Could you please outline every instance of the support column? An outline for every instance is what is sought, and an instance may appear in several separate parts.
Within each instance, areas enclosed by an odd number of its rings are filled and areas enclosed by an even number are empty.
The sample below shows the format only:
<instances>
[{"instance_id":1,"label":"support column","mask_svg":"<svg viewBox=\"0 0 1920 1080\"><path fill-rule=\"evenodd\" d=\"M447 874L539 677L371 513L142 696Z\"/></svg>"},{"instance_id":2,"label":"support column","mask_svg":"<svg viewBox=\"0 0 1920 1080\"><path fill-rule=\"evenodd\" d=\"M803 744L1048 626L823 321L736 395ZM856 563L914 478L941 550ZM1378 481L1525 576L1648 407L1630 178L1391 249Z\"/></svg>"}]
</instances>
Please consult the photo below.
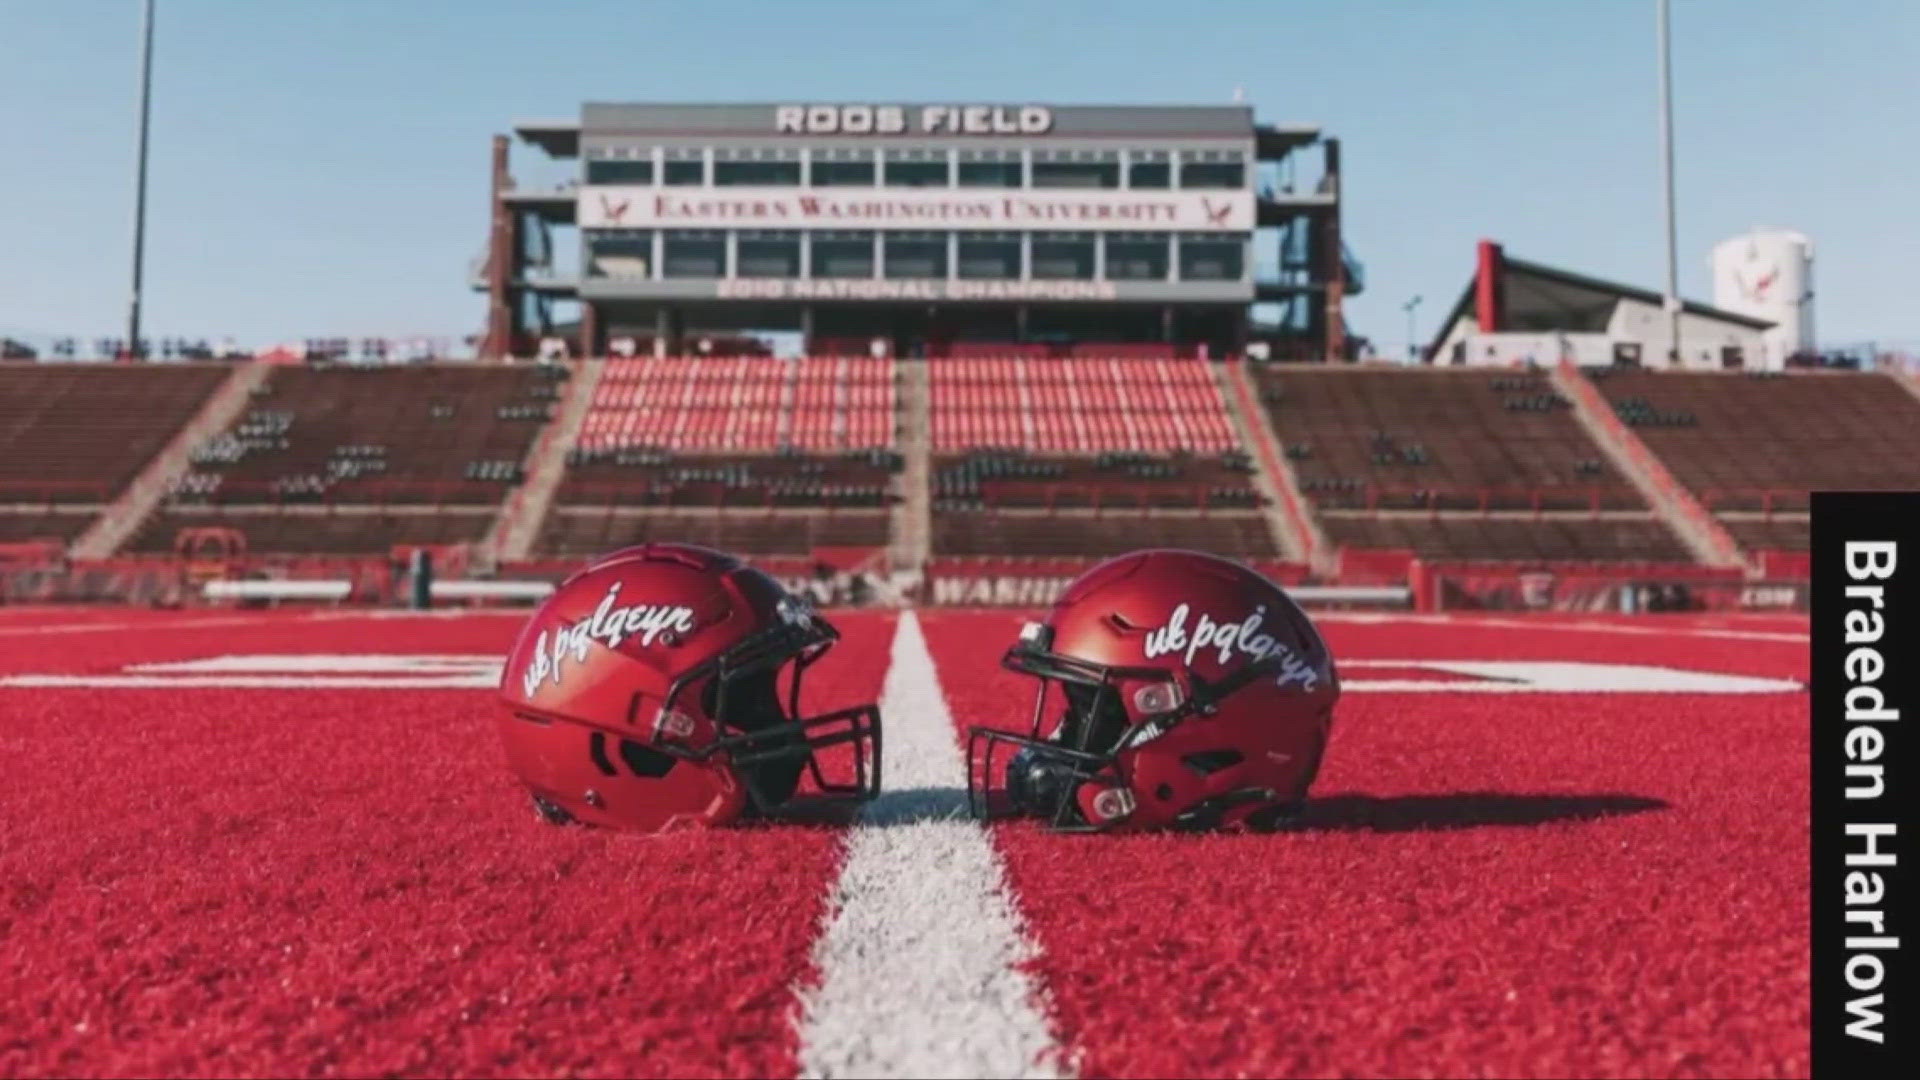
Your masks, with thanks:
<instances>
[{"instance_id":1,"label":"support column","mask_svg":"<svg viewBox=\"0 0 1920 1080\"><path fill-rule=\"evenodd\" d=\"M655 357L664 357L669 354L672 334L672 319L670 309L664 304L656 310L655 322L654 351Z\"/></svg>"},{"instance_id":2,"label":"support column","mask_svg":"<svg viewBox=\"0 0 1920 1080\"><path fill-rule=\"evenodd\" d=\"M1346 281L1341 232L1341 207L1343 201L1340 178L1340 145L1338 139L1327 139L1324 143L1326 184L1334 199L1323 221L1322 238L1326 288L1325 325L1325 359L1332 362L1343 358L1345 346L1343 304Z\"/></svg>"},{"instance_id":3,"label":"support column","mask_svg":"<svg viewBox=\"0 0 1920 1080\"><path fill-rule=\"evenodd\" d=\"M601 355L600 342L600 321L598 307L593 302L583 301L580 306L579 340L578 345L580 358L593 358Z\"/></svg>"},{"instance_id":4,"label":"support column","mask_svg":"<svg viewBox=\"0 0 1920 1080\"><path fill-rule=\"evenodd\" d=\"M492 140L490 196L490 220L485 271L488 293L487 323L480 353L482 359L499 360L511 354L517 319L509 289L512 273L511 263L514 250L513 219L503 198L513 185L509 174L509 138L503 135L495 135Z\"/></svg>"}]
</instances>

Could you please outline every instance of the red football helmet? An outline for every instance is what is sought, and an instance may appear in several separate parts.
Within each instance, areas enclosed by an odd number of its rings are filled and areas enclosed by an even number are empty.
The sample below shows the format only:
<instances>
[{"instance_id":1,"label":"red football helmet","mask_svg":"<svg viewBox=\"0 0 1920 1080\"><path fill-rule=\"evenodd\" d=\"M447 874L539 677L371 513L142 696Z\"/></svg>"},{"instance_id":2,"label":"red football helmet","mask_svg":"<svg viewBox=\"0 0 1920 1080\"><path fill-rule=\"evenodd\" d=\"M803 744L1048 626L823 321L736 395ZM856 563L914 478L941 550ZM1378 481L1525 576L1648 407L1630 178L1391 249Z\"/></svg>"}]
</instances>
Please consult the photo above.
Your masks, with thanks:
<instances>
[{"instance_id":1,"label":"red football helmet","mask_svg":"<svg viewBox=\"0 0 1920 1080\"><path fill-rule=\"evenodd\" d=\"M1060 829L1106 831L1164 828L1276 828L1298 813L1321 761L1340 687L1331 654L1307 616L1281 588L1241 564L1198 552L1156 548L1109 559L1072 582L1043 622L1029 623L1003 658L1003 666L1040 679L1030 730L1025 736L973 727L969 747L969 800L978 816L1020 813L1038 816ZM1060 683L1065 707L1045 732L1050 683ZM1012 749L1003 773L996 770L997 750Z\"/></svg>"},{"instance_id":2,"label":"red football helmet","mask_svg":"<svg viewBox=\"0 0 1920 1080\"><path fill-rule=\"evenodd\" d=\"M811 774L812 793L829 800L866 800L878 792L879 714L871 703L804 718L798 713L801 674L839 638L831 624L769 577L723 553L684 544L655 543L615 551L565 581L524 626L503 670L501 727L511 767L527 785L543 818L653 831L683 824L727 824L747 815L769 816L796 803L803 771ZM815 751L844 743L852 748L838 781L829 779ZM779 686L780 671L790 667L792 676L784 707Z\"/></svg>"}]
</instances>

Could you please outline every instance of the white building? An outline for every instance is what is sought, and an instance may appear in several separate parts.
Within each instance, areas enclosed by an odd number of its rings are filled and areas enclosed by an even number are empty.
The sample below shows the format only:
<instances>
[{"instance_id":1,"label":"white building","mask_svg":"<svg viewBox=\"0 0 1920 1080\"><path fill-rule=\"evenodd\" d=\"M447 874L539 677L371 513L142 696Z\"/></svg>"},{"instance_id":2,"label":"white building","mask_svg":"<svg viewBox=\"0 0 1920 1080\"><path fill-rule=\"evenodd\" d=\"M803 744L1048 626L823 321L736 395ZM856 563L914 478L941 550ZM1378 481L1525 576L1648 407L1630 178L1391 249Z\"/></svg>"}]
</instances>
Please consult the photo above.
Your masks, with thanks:
<instances>
[{"instance_id":1,"label":"white building","mask_svg":"<svg viewBox=\"0 0 1920 1080\"><path fill-rule=\"evenodd\" d=\"M1673 366L1670 322L1661 294L1507 257L1497 242L1481 241L1475 275L1440 326L1427 353L1428 362L1445 365L1502 365L1572 361L1584 366L1630 364L1657 367ZM1678 367L1693 369L1731 368L1780 369L1793 349L1780 347L1769 337L1776 325L1771 318L1693 302L1682 302Z\"/></svg>"}]
</instances>

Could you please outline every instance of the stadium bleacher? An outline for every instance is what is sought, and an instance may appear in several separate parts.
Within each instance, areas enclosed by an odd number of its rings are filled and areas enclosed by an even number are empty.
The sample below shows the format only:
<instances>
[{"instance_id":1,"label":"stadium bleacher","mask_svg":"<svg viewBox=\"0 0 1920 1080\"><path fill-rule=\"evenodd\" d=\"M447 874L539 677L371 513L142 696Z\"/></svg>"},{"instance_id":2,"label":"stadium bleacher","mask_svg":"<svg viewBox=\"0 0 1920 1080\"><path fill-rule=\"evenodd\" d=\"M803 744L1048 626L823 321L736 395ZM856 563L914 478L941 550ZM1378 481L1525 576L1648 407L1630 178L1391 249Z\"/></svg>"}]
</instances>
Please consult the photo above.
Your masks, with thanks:
<instances>
[{"instance_id":1,"label":"stadium bleacher","mask_svg":"<svg viewBox=\"0 0 1920 1080\"><path fill-rule=\"evenodd\" d=\"M1664 463L1672 475L1749 551L1809 549L1808 492L1815 490L1920 490L1920 402L1889 375L1877 372L1815 371L1776 373L1710 372L1656 372L1608 369L1593 372L1594 381L1622 421Z\"/></svg>"},{"instance_id":2,"label":"stadium bleacher","mask_svg":"<svg viewBox=\"0 0 1920 1080\"><path fill-rule=\"evenodd\" d=\"M369 555L386 553L396 546L468 543L480 540L491 522L491 514L468 508L440 508L437 512L421 513L411 509L354 507L218 508L164 508L151 517L136 537L131 550L143 553L169 552L182 529L224 528L236 530L245 537L248 551L261 553Z\"/></svg>"},{"instance_id":3,"label":"stadium bleacher","mask_svg":"<svg viewBox=\"0 0 1920 1080\"><path fill-rule=\"evenodd\" d=\"M1236 511L1199 513L1053 513L1005 510L995 513L936 513L933 522L933 551L944 556L990 556L1104 558L1142 547L1177 547L1203 550L1240 559L1274 559L1280 554L1263 515Z\"/></svg>"},{"instance_id":4,"label":"stadium bleacher","mask_svg":"<svg viewBox=\"0 0 1920 1080\"><path fill-rule=\"evenodd\" d=\"M612 358L574 414L580 425L539 521L528 525L532 556L574 558L645 539L688 539L758 555L861 560L910 526L907 456L925 451L927 554L940 559L1092 559L1150 543L1194 547L1259 561L1281 557L1258 468L1239 440L1240 424L1265 422L1325 538L1348 553L1451 561L1690 563L1690 550L1612 464L1546 375L1535 370L1255 365L1248 369L1262 415L1234 418L1211 364L1153 349L1069 350L994 346L906 371L892 360L858 356ZM273 368L238 421L193 449L190 469L122 547L131 554L169 553L187 529L236 530L252 553L370 556L410 545L467 545L486 540L564 395L566 369L549 365L287 365ZM1818 488L1920 488L1920 455L1890 451L1920 441L1920 400L1887 374L1605 371L1589 373L1620 420L1748 553L1790 557L1808 549L1807 491ZM33 364L0 364L0 546L71 545L234 370L223 364ZM908 386L925 387L926 428L902 436L915 419L902 412Z\"/></svg>"},{"instance_id":5,"label":"stadium bleacher","mask_svg":"<svg viewBox=\"0 0 1920 1080\"><path fill-rule=\"evenodd\" d=\"M882 548L889 542L889 506L898 501L898 371L890 358L822 356L786 359L748 356L696 358L618 358L609 360L535 546L541 552L573 556L649 539L683 539L760 555L805 555L818 548Z\"/></svg>"},{"instance_id":6,"label":"stadium bleacher","mask_svg":"<svg viewBox=\"0 0 1920 1080\"><path fill-rule=\"evenodd\" d=\"M817 357L789 360L761 357L715 358L651 357L610 359L595 394L578 446L587 452L631 446L657 446L683 450L771 451L783 447L816 451L893 446L896 438L896 374L891 359Z\"/></svg>"},{"instance_id":7,"label":"stadium bleacher","mask_svg":"<svg viewBox=\"0 0 1920 1080\"><path fill-rule=\"evenodd\" d=\"M0 542L74 539L192 416L232 370L229 365L185 363L154 364L0 363Z\"/></svg>"},{"instance_id":8,"label":"stadium bleacher","mask_svg":"<svg viewBox=\"0 0 1920 1080\"><path fill-rule=\"evenodd\" d=\"M551 410L566 369L543 365L448 364L427 366L288 366L274 371L239 422L194 450L192 470L129 542L131 551L168 551L182 528L216 526L238 529L251 551L293 553L380 551L399 544L441 544L483 535L505 493L521 479L522 463Z\"/></svg>"},{"instance_id":9,"label":"stadium bleacher","mask_svg":"<svg viewBox=\"0 0 1920 1080\"><path fill-rule=\"evenodd\" d=\"M938 555L1048 557L1078 553L1096 557L1149 543L1208 549L1250 558L1273 558L1276 543L1258 510L1260 497L1211 366L1201 361L1173 359L1161 347L1099 355L965 355L930 364L932 551Z\"/></svg>"},{"instance_id":10,"label":"stadium bleacher","mask_svg":"<svg viewBox=\"0 0 1920 1080\"><path fill-rule=\"evenodd\" d=\"M0 506L0 543L17 543L33 541L57 541L64 544L78 537L97 516L97 510L8 503Z\"/></svg>"},{"instance_id":11,"label":"stadium bleacher","mask_svg":"<svg viewBox=\"0 0 1920 1080\"><path fill-rule=\"evenodd\" d=\"M7 364L0 364L0 481L19 489L37 488L57 502L99 502L110 498L154 456L228 375L232 368L218 364Z\"/></svg>"},{"instance_id":12,"label":"stadium bleacher","mask_svg":"<svg viewBox=\"0 0 1920 1080\"><path fill-rule=\"evenodd\" d=\"M1086 457L1043 456L1006 452L980 452L936 457L931 495L937 510L984 510L1003 507L1047 507L1059 509L1127 506L1173 508L1256 508L1261 501L1252 481L1253 467L1245 455L1232 451L1207 457L1181 453L1166 455L1118 452Z\"/></svg>"},{"instance_id":13,"label":"stadium bleacher","mask_svg":"<svg viewBox=\"0 0 1920 1080\"><path fill-rule=\"evenodd\" d=\"M810 556L828 548L880 549L888 543L890 521L887 512L868 510L724 510L720 509L628 511L610 507L582 507L557 506L544 521L538 545L540 551L557 556L588 557L627 545L659 540L695 543L750 555Z\"/></svg>"},{"instance_id":14,"label":"stadium bleacher","mask_svg":"<svg viewBox=\"0 0 1920 1080\"><path fill-rule=\"evenodd\" d=\"M1328 516L1323 520L1330 539L1336 543L1364 549L1408 550L1428 559L1519 561L1582 561L1604 559L1645 562L1687 562L1690 558L1661 521L1645 516L1544 515L1540 517L1463 514L1438 515L1400 514L1368 516Z\"/></svg>"},{"instance_id":15,"label":"stadium bleacher","mask_svg":"<svg viewBox=\"0 0 1920 1080\"><path fill-rule=\"evenodd\" d=\"M1036 453L1092 454L1111 451L1219 453L1236 448L1238 442L1209 364L1160 358L1110 357L1027 358L1017 357L958 357L930 365L932 447L940 452L1011 448Z\"/></svg>"},{"instance_id":16,"label":"stadium bleacher","mask_svg":"<svg viewBox=\"0 0 1920 1080\"><path fill-rule=\"evenodd\" d=\"M1303 495L1312 503L1330 541L1355 548L1405 550L1426 558L1475 558L1660 561L1687 561L1688 551L1647 506L1637 490L1614 469L1546 377L1538 372L1398 368L1255 368L1255 386Z\"/></svg>"},{"instance_id":17,"label":"stadium bleacher","mask_svg":"<svg viewBox=\"0 0 1920 1080\"><path fill-rule=\"evenodd\" d=\"M573 451L557 497L562 505L612 504L650 506L885 506L896 499L889 486L902 464L897 453L882 448L833 454L792 452L762 454L681 453L655 446Z\"/></svg>"}]
</instances>

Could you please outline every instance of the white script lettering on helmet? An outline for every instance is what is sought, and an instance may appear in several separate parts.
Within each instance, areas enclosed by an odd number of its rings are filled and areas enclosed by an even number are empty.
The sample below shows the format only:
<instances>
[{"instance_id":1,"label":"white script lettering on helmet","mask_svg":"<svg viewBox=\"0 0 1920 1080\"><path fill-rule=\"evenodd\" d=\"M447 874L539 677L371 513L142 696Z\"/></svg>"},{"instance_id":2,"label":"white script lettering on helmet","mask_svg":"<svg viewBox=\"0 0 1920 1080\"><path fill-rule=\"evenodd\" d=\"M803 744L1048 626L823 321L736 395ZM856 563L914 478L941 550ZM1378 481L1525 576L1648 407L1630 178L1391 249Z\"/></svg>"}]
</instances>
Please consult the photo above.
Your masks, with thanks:
<instances>
[{"instance_id":1,"label":"white script lettering on helmet","mask_svg":"<svg viewBox=\"0 0 1920 1080\"><path fill-rule=\"evenodd\" d=\"M533 647L532 656L523 675L525 695L532 696L545 678L560 685L564 664L570 658L577 663L585 662L591 642L597 641L613 650L637 634L642 646L651 646L664 631L684 636L694 630L694 611L686 606L644 605L617 606L620 583L612 584L590 618L540 633Z\"/></svg>"},{"instance_id":2,"label":"white script lettering on helmet","mask_svg":"<svg viewBox=\"0 0 1920 1080\"><path fill-rule=\"evenodd\" d=\"M1200 614L1197 624L1189 628L1190 607L1183 602L1171 612L1166 623L1148 633L1144 648L1145 657L1150 660L1174 653L1183 654L1183 661L1189 665L1202 650L1216 649L1218 662L1225 666L1236 653L1255 663L1273 656L1281 659L1281 673L1275 684L1283 686L1296 681L1309 691L1318 685L1319 674L1288 645L1263 630L1265 607L1261 605L1240 621L1217 621L1208 614Z\"/></svg>"}]
</instances>

